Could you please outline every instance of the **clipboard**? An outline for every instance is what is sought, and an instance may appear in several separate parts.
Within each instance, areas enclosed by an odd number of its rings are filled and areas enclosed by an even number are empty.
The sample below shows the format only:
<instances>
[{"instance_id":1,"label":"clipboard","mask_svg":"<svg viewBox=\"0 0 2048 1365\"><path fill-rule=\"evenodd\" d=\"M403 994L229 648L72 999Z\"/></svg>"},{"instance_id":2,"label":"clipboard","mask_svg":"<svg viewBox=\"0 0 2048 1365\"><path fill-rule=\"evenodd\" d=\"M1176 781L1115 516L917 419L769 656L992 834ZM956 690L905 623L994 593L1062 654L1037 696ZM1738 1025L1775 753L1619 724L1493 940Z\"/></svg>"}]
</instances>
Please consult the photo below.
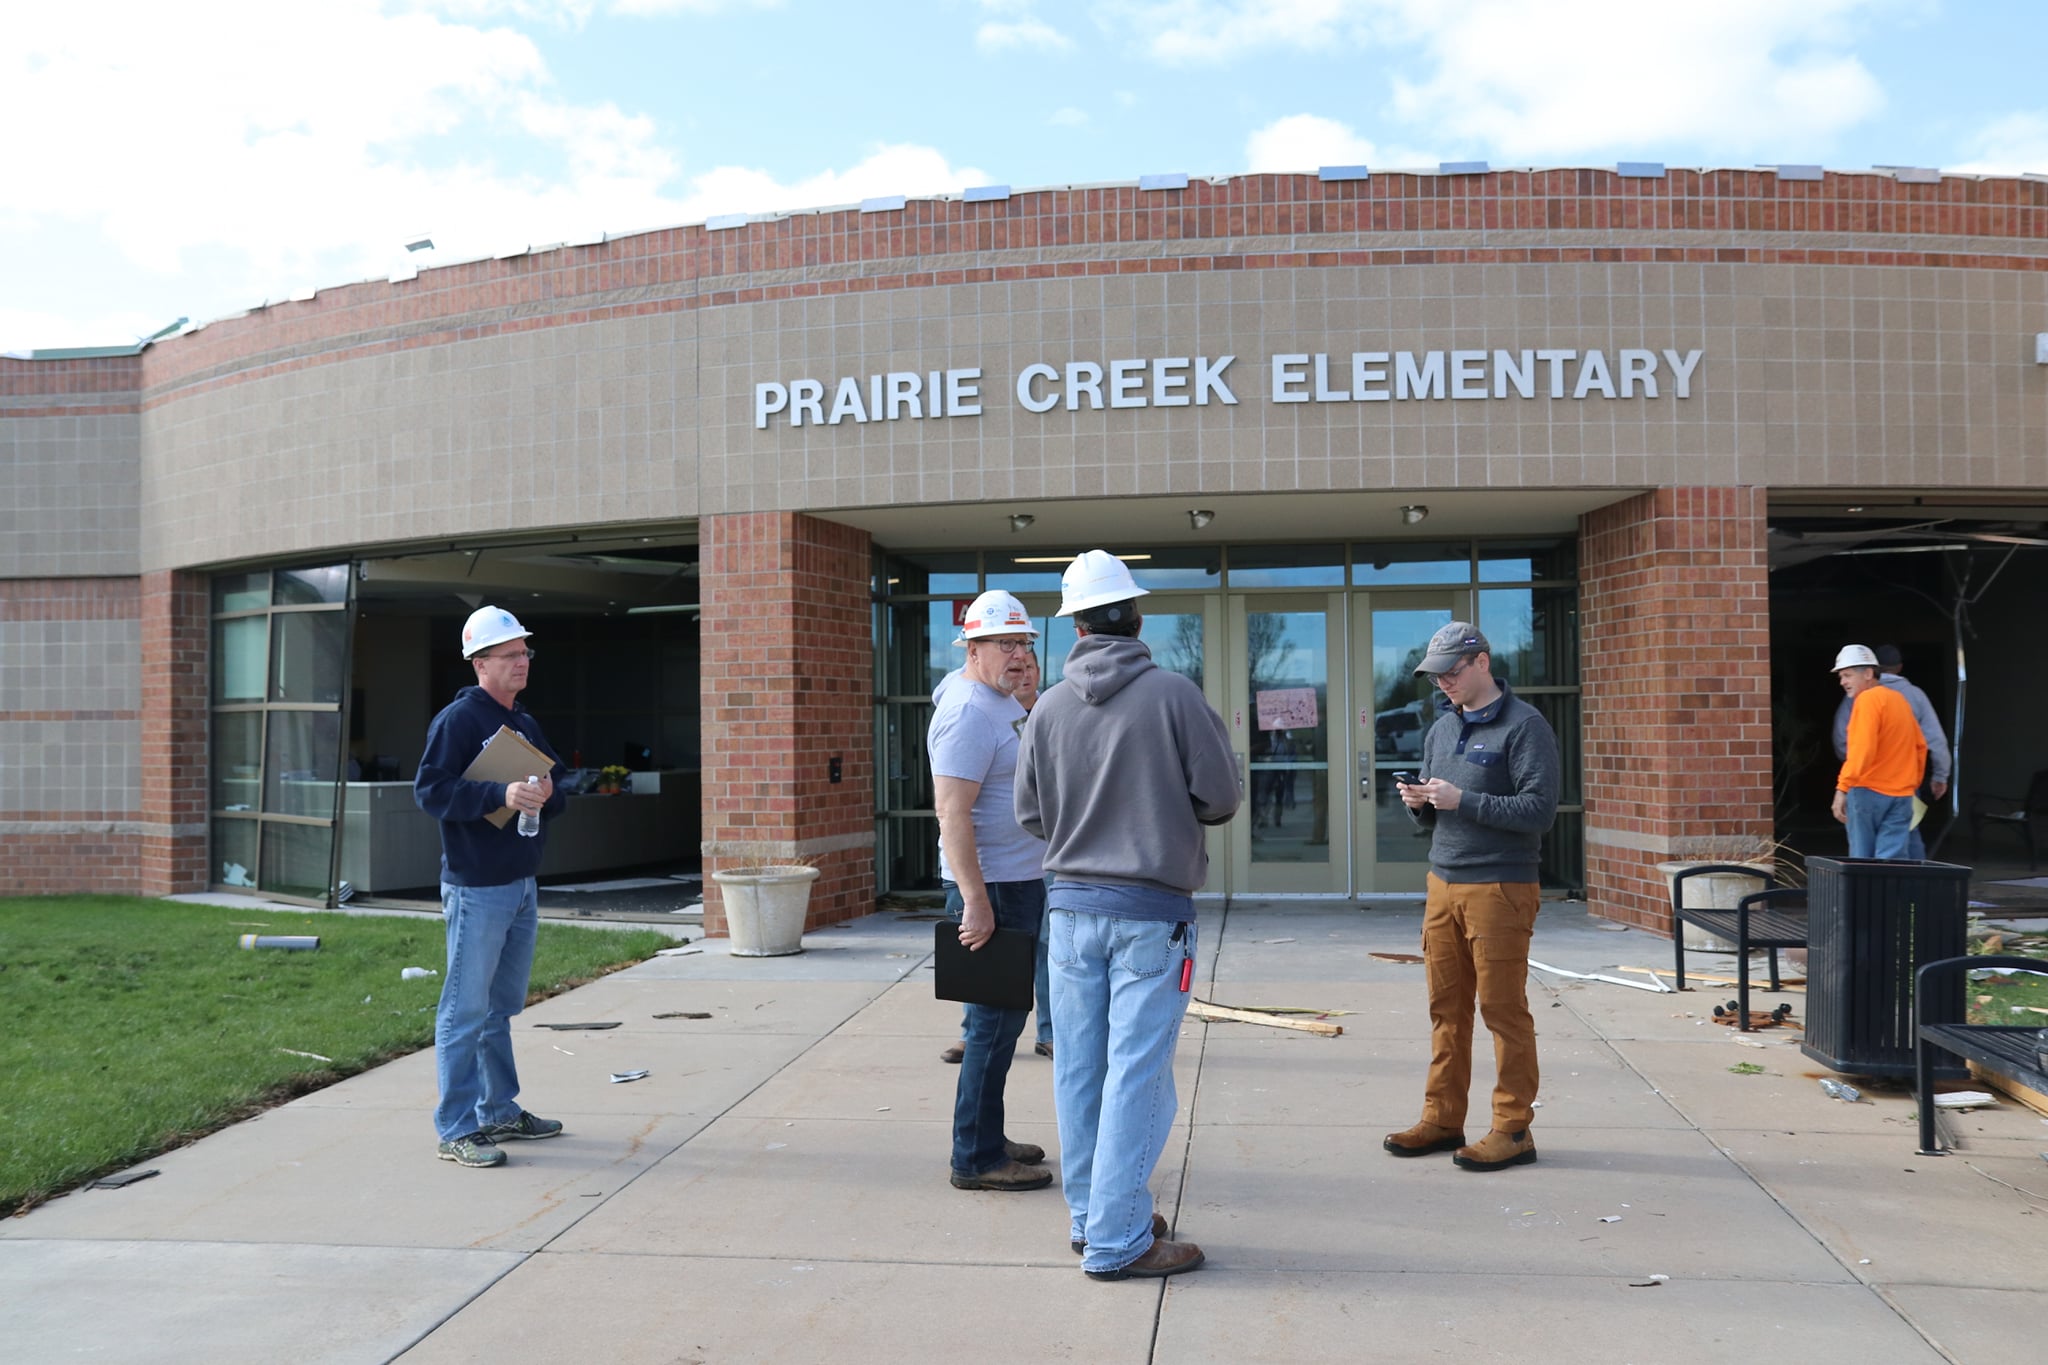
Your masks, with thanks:
<instances>
[{"instance_id":1,"label":"clipboard","mask_svg":"<svg viewBox=\"0 0 2048 1365\"><path fill-rule=\"evenodd\" d=\"M538 748L517 731L502 724L500 729L488 739L477 756L461 775L461 780L494 782L501 784L523 781L530 775L550 775L557 761ZM483 817L501 830L514 816L514 810L508 805Z\"/></svg>"},{"instance_id":2,"label":"clipboard","mask_svg":"<svg viewBox=\"0 0 2048 1365\"><path fill-rule=\"evenodd\" d=\"M977 950L969 950L958 940L959 924L944 920L934 924L934 998L1013 1010L1027 1010L1033 1007L1037 937L1016 931L997 930L990 941Z\"/></svg>"}]
</instances>

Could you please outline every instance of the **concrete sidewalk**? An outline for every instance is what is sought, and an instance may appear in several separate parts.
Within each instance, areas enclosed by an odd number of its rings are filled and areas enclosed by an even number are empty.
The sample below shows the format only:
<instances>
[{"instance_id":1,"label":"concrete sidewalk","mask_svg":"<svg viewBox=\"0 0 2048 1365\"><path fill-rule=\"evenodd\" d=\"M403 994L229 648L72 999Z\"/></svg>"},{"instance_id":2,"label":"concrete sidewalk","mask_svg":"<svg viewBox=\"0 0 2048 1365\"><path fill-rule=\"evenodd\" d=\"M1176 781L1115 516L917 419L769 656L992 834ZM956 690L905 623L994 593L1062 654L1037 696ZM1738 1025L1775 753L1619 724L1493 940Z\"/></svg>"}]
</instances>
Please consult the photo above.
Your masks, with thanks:
<instances>
[{"instance_id":1,"label":"concrete sidewalk","mask_svg":"<svg viewBox=\"0 0 2048 1365\"><path fill-rule=\"evenodd\" d=\"M1531 976L1545 1072L1536 1164L1487 1175L1381 1153L1380 1136L1415 1119L1428 1042L1422 969L1368 956L1417 949L1420 911L1263 903L1204 913L1200 994L1222 1003L1351 1009L1337 1040L1241 1025L1189 1023L1178 1056L1181 1113L1156 1182L1160 1211L1209 1254L1205 1269L1173 1280L1096 1284L1078 1273L1059 1193L959 1193L945 1179L955 1070L938 1061L958 1008L931 998L929 920L886 914L808 936L803 956L744 961L721 951L655 960L534 1007L515 1024L526 1101L569 1127L556 1141L508 1145L507 1167L475 1172L433 1159L431 1053L417 1053L148 1162L162 1174L122 1190L79 1192L0 1225L0 1342L11 1361L689 1362L947 1359L1222 1362L1496 1358L1530 1362L2011 1361L2034 1358L2048 1310L2048 1127L2017 1105L1958 1116L1959 1154L1917 1157L1909 1098L1883 1093L1852 1107L1825 1098L1789 1035L1747 1048L1704 1019L1722 991L1672 995ZM1669 964L1669 942L1561 906L1545 908L1534 957L1576 971ZM1056 1148L1049 1063L1030 1054L1028 1027L1009 1087L1012 1136ZM553 1032L535 1023L623 1020L610 1032ZM1473 1136L1483 1129L1491 1070L1476 1074ZM648 1080L613 1085L612 1071L645 1067Z\"/></svg>"}]
</instances>

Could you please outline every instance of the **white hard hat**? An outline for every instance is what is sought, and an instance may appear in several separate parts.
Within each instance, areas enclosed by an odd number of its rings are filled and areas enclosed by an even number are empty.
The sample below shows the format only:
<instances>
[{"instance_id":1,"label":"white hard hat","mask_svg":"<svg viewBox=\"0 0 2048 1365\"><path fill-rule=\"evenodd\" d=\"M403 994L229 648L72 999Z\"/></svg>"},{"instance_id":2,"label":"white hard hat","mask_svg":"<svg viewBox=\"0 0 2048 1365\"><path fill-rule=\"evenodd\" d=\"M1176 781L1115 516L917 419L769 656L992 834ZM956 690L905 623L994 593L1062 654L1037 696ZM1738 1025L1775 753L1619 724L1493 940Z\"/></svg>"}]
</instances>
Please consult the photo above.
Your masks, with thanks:
<instances>
[{"instance_id":1,"label":"white hard hat","mask_svg":"<svg viewBox=\"0 0 2048 1365\"><path fill-rule=\"evenodd\" d=\"M1107 551L1094 549L1077 556L1062 574L1062 602L1057 615L1065 616L1091 608L1134 599L1146 595L1148 591L1138 587L1124 562Z\"/></svg>"},{"instance_id":2,"label":"white hard hat","mask_svg":"<svg viewBox=\"0 0 2048 1365\"><path fill-rule=\"evenodd\" d=\"M954 646L964 646L972 640L998 635L1025 634L1035 639L1039 633L1032 623L1029 612L1015 596L1004 590L989 590L977 597L968 607L960 636L953 641Z\"/></svg>"},{"instance_id":3,"label":"white hard hat","mask_svg":"<svg viewBox=\"0 0 2048 1365\"><path fill-rule=\"evenodd\" d=\"M1876 668L1880 665L1875 654L1869 647L1858 644L1842 646L1831 668L1832 673L1851 667L1865 667Z\"/></svg>"},{"instance_id":4,"label":"white hard hat","mask_svg":"<svg viewBox=\"0 0 2048 1365\"><path fill-rule=\"evenodd\" d=\"M462 631L462 653L465 660L494 645L515 639L527 638L531 635L510 612L498 607L488 605L479 608L468 617Z\"/></svg>"}]
</instances>

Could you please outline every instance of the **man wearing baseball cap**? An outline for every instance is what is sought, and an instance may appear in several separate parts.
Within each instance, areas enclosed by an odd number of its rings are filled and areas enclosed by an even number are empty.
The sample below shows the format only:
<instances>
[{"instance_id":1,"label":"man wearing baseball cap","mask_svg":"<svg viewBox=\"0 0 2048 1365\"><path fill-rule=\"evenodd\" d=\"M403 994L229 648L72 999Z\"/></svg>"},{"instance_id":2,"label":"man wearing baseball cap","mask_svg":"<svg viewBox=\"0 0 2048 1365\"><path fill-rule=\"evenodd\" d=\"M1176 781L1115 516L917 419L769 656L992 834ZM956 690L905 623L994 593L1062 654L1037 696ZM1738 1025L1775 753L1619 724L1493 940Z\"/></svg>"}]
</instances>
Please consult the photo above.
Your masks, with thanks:
<instances>
[{"instance_id":1,"label":"man wearing baseball cap","mask_svg":"<svg viewBox=\"0 0 2048 1365\"><path fill-rule=\"evenodd\" d=\"M1432 835L1423 935L1432 1030L1432 1052L1420 1122L1383 1140L1383 1148L1396 1157L1417 1157L1447 1151L1463 1170L1491 1171L1536 1160L1530 1128L1539 1080L1535 1030L1526 995L1529 945L1539 904L1540 839L1554 822L1562 782L1556 737L1544 717L1493 675L1489 641L1473 624L1454 621L1435 633L1415 671L1440 689L1444 712L1425 734L1419 780L1396 788L1411 817ZM1479 1142L1467 1145L1464 1124L1469 1095L1475 1003L1494 1039L1496 1060L1491 1129Z\"/></svg>"},{"instance_id":2,"label":"man wearing baseball cap","mask_svg":"<svg viewBox=\"0 0 2048 1365\"><path fill-rule=\"evenodd\" d=\"M1879 657L1865 645L1851 644L1841 648L1832 667L1852 705L1846 738L1847 753L1839 774L1831 812L1847 829L1850 858L1902 859L1908 857L1912 818L1912 795L1920 783L1929 747L1909 701L1899 691L1881 685Z\"/></svg>"},{"instance_id":3,"label":"man wearing baseball cap","mask_svg":"<svg viewBox=\"0 0 2048 1365\"><path fill-rule=\"evenodd\" d=\"M990 590L969 604L956 645L967 651L958 682L935 693L936 706L926 739L940 830L940 858L947 913L958 921L960 942L977 951L1000 929L1039 937L1045 905L1041 844L1021 828L1013 811L1018 739L1027 712L1014 695L1025 679L1036 630L1025 607L1007 591ZM953 1129L950 1183L958 1189L1010 1192L1043 1189L1052 1181L1041 1146L1010 1141L1005 1134L1005 1084L1027 1011L972 1004L966 1006Z\"/></svg>"},{"instance_id":4,"label":"man wearing baseball cap","mask_svg":"<svg viewBox=\"0 0 2048 1365\"><path fill-rule=\"evenodd\" d=\"M432 720L414 784L417 805L439 821L443 853L441 889L446 929L447 963L436 1021L436 1057L440 1099L435 1114L439 1158L472 1168L504 1164L503 1139L548 1139L563 1132L562 1122L538 1117L520 1107L509 1021L525 1004L537 931L537 870L546 844L545 826L566 804L554 783L562 768L536 719L515 700L527 685L531 658L530 633L505 609L485 605L470 615L462 630L462 652L478 678ZM509 727L550 758L535 781L492 782L462 777L481 749L503 727ZM497 825L486 817L509 808L516 813L537 812L542 822L539 834L523 837L514 818Z\"/></svg>"}]
</instances>

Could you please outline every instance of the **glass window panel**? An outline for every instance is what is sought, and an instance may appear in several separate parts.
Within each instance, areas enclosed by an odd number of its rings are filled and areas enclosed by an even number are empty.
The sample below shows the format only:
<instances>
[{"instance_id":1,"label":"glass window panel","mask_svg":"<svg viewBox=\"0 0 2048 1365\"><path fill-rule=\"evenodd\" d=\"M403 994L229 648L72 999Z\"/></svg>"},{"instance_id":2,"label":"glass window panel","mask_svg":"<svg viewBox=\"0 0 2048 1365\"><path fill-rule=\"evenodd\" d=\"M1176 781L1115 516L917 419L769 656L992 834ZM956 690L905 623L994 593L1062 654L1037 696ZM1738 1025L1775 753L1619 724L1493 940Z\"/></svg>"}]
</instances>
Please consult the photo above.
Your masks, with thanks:
<instances>
[{"instance_id":1,"label":"glass window panel","mask_svg":"<svg viewBox=\"0 0 2048 1365\"><path fill-rule=\"evenodd\" d=\"M265 698L264 672L268 651L268 616L255 616L215 622L213 626L213 700L216 704L260 702Z\"/></svg>"},{"instance_id":2,"label":"glass window panel","mask_svg":"<svg viewBox=\"0 0 2048 1365\"><path fill-rule=\"evenodd\" d=\"M1544 887L1566 889L1583 896L1584 879L1584 814L1579 812L1560 812L1552 828L1542 839L1539 854L1539 878Z\"/></svg>"},{"instance_id":3,"label":"glass window panel","mask_svg":"<svg viewBox=\"0 0 2048 1365\"><path fill-rule=\"evenodd\" d=\"M940 888L937 852L938 827L936 816L905 816L882 820L879 835L878 865L879 878L885 891L894 893L937 892Z\"/></svg>"},{"instance_id":4,"label":"glass window panel","mask_svg":"<svg viewBox=\"0 0 2048 1365\"><path fill-rule=\"evenodd\" d=\"M934 707L928 702L885 703L881 708L883 767L880 799L883 810L933 810L934 800L925 742Z\"/></svg>"},{"instance_id":5,"label":"glass window panel","mask_svg":"<svg viewBox=\"0 0 2048 1365\"><path fill-rule=\"evenodd\" d=\"M978 568L974 552L892 554L883 560L882 588L884 596L962 594L971 598L979 592Z\"/></svg>"},{"instance_id":6,"label":"glass window panel","mask_svg":"<svg viewBox=\"0 0 2048 1365\"><path fill-rule=\"evenodd\" d=\"M1221 549L1216 547L1190 547L1134 551L1114 551L1129 569L1136 584L1146 590L1215 588L1221 581ZM1008 554L989 554L987 586L1017 593L1059 593L1062 575L1075 554L1063 551L1031 550Z\"/></svg>"},{"instance_id":7,"label":"glass window panel","mask_svg":"<svg viewBox=\"0 0 2048 1365\"><path fill-rule=\"evenodd\" d=\"M239 887L255 887L256 881L259 822L252 819L215 819L212 823L212 880L221 885Z\"/></svg>"},{"instance_id":8,"label":"glass window panel","mask_svg":"<svg viewBox=\"0 0 2048 1365\"><path fill-rule=\"evenodd\" d=\"M1336 544L1231 548L1229 563L1229 584L1232 588L1340 586L1344 583L1344 549Z\"/></svg>"},{"instance_id":9,"label":"glass window panel","mask_svg":"<svg viewBox=\"0 0 2048 1365\"><path fill-rule=\"evenodd\" d=\"M1546 588L1488 589L1478 592L1478 624L1489 640L1496 675L1505 676L1513 686L1573 685L1578 682L1578 636L1575 586Z\"/></svg>"},{"instance_id":10,"label":"glass window panel","mask_svg":"<svg viewBox=\"0 0 2048 1365\"><path fill-rule=\"evenodd\" d=\"M340 750L340 714L329 712L273 711L267 715L269 741L265 757L263 808L266 813L332 819L335 807L335 787Z\"/></svg>"},{"instance_id":11,"label":"glass window panel","mask_svg":"<svg viewBox=\"0 0 2048 1365\"><path fill-rule=\"evenodd\" d=\"M211 775L212 779L212 809L228 811L253 811L257 809L261 793L261 741L263 714L257 711L216 713L213 718Z\"/></svg>"},{"instance_id":12,"label":"glass window panel","mask_svg":"<svg viewBox=\"0 0 2048 1365\"><path fill-rule=\"evenodd\" d=\"M1353 571L1352 580L1355 585L1465 584L1471 579L1471 542L1388 542L1355 544L1352 548Z\"/></svg>"},{"instance_id":13,"label":"glass window panel","mask_svg":"<svg viewBox=\"0 0 2048 1365\"><path fill-rule=\"evenodd\" d=\"M1204 686L1205 644L1202 612L1145 611L1140 635L1151 651L1155 662L1160 668L1186 676L1198 687Z\"/></svg>"},{"instance_id":14,"label":"glass window panel","mask_svg":"<svg viewBox=\"0 0 2048 1365\"><path fill-rule=\"evenodd\" d=\"M271 700L285 702L340 703L345 678L347 613L342 611L278 613L274 615Z\"/></svg>"},{"instance_id":15,"label":"glass window panel","mask_svg":"<svg viewBox=\"0 0 2048 1365\"><path fill-rule=\"evenodd\" d=\"M1421 758L1423 734L1440 713L1436 687L1413 673L1433 633L1452 619L1448 608L1375 609L1372 614L1374 742L1375 762L1413 767Z\"/></svg>"},{"instance_id":16,"label":"glass window panel","mask_svg":"<svg viewBox=\"0 0 2048 1365\"><path fill-rule=\"evenodd\" d=\"M1478 548L1478 577L1482 582L1525 582L1541 579L1570 580L1576 577L1575 544L1570 541L1536 541L1481 542Z\"/></svg>"},{"instance_id":17,"label":"glass window panel","mask_svg":"<svg viewBox=\"0 0 2048 1365\"><path fill-rule=\"evenodd\" d=\"M1399 799L1396 785L1390 776L1382 775L1372 788L1375 811L1375 858L1380 863L1427 863L1430 853L1430 832L1419 825L1409 814Z\"/></svg>"},{"instance_id":18,"label":"glass window panel","mask_svg":"<svg viewBox=\"0 0 2048 1365\"><path fill-rule=\"evenodd\" d=\"M212 582L213 611L220 613L260 608L268 606L270 591L268 570L214 575Z\"/></svg>"},{"instance_id":19,"label":"glass window panel","mask_svg":"<svg viewBox=\"0 0 2048 1365\"><path fill-rule=\"evenodd\" d=\"M1151 551L1147 559L1130 559L1126 561L1137 584L1149 591L1164 589L1206 589L1220 586L1222 579L1221 564L1223 551L1220 547L1187 547Z\"/></svg>"},{"instance_id":20,"label":"glass window panel","mask_svg":"<svg viewBox=\"0 0 2048 1365\"><path fill-rule=\"evenodd\" d=\"M1327 613L1320 611L1246 611L1246 661L1257 720L1249 754L1252 858L1253 863L1327 864L1330 858L1327 789L1329 719Z\"/></svg>"},{"instance_id":21,"label":"glass window panel","mask_svg":"<svg viewBox=\"0 0 2048 1365\"><path fill-rule=\"evenodd\" d=\"M899 696L928 696L943 677L964 662L964 651L951 645L959 632L954 620L956 605L963 608L972 597L921 602L885 603L881 608L880 672L883 694Z\"/></svg>"},{"instance_id":22,"label":"glass window panel","mask_svg":"<svg viewBox=\"0 0 2048 1365\"><path fill-rule=\"evenodd\" d=\"M261 836L262 856L259 883L263 890L310 899L325 899L329 893L333 827L263 822Z\"/></svg>"},{"instance_id":23,"label":"glass window panel","mask_svg":"<svg viewBox=\"0 0 2048 1365\"><path fill-rule=\"evenodd\" d=\"M1061 575L1075 556L1066 552L1037 549L1010 554L990 554L987 558L987 588L1008 590L1013 593L1059 593L1061 585Z\"/></svg>"},{"instance_id":24,"label":"glass window panel","mask_svg":"<svg viewBox=\"0 0 2048 1365\"><path fill-rule=\"evenodd\" d=\"M345 603L347 599L350 566L345 564L298 569L277 570L274 577L275 605L306 605L326 603Z\"/></svg>"}]
</instances>

